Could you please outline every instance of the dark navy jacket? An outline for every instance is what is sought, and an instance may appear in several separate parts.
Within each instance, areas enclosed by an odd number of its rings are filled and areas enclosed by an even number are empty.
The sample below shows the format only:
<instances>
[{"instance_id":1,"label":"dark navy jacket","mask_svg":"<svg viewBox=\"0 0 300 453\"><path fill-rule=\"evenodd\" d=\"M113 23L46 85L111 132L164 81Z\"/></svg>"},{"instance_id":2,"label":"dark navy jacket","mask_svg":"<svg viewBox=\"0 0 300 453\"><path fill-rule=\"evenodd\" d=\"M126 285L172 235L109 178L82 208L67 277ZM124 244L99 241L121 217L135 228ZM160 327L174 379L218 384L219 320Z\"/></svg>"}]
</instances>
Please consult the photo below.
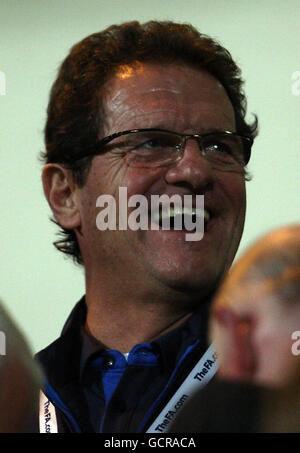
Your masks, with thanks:
<instances>
[{"instance_id":1,"label":"dark navy jacket","mask_svg":"<svg viewBox=\"0 0 300 453\"><path fill-rule=\"evenodd\" d=\"M47 380L44 391L47 396L56 408L56 412L59 432L79 432L130 433L145 432L168 402L208 347L207 338L208 303L202 304L192 316L182 325L149 344L149 348L154 351L157 357L157 366L144 366L143 362L138 360L141 355L136 355L128 364L112 396L106 405L104 392L100 373L97 379L99 385L96 393L95 388L95 376L92 371L93 367L87 367L87 371L82 372L82 353L83 341L82 332L86 316L86 309L85 300L83 297L74 308L69 317L59 338L46 348L37 354L37 359L43 367ZM134 350L140 354L140 349L136 346Z\"/></svg>"}]
</instances>

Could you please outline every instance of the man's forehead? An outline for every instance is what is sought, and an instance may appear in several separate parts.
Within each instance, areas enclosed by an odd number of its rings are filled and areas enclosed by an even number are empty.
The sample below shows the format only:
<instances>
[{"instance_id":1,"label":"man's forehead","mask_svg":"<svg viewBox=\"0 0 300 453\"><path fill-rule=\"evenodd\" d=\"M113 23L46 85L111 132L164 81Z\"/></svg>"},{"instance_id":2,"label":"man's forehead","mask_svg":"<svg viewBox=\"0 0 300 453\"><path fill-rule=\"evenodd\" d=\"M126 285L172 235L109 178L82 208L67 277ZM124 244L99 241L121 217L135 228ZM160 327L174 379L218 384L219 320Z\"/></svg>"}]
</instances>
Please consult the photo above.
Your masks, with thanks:
<instances>
[{"instance_id":1,"label":"man's forehead","mask_svg":"<svg viewBox=\"0 0 300 453\"><path fill-rule=\"evenodd\" d=\"M151 92L162 91L171 92L178 94L186 89L186 80L194 79L198 82L203 84L203 90L208 90L210 89L215 91L217 87L222 94L226 93L225 89L221 83L211 74L207 71L200 68L193 67L186 64L174 63L146 63L136 62L129 65L121 65L114 74L107 82L105 87L106 89L127 88L131 87L139 89L137 82L144 85L145 89ZM112 96L112 100L117 98L124 93L115 92ZM176 84L176 90L172 87ZM206 83L209 79L210 84Z\"/></svg>"},{"instance_id":2,"label":"man's forehead","mask_svg":"<svg viewBox=\"0 0 300 453\"><path fill-rule=\"evenodd\" d=\"M197 107L201 104L201 118L212 117L212 126L233 129L235 121L233 108L225 90L219 81L205 71L184 65L174 64L164 64L136 63L132 65L124 65L120 67L113 77L107 80L102 89L102 106L107 117L113 114L116 121L122 123L122 114L126 118L134 120L135 113L144 121L143 116L155 114L159 116L161 111L163 119L169 113L171 117L181 113L185 116L195 117L195 123L199 126ZM151 124L144 124L143 127L151 127ZM215 122L225 123L219 125Z\"/></svg>"}]
</instances>

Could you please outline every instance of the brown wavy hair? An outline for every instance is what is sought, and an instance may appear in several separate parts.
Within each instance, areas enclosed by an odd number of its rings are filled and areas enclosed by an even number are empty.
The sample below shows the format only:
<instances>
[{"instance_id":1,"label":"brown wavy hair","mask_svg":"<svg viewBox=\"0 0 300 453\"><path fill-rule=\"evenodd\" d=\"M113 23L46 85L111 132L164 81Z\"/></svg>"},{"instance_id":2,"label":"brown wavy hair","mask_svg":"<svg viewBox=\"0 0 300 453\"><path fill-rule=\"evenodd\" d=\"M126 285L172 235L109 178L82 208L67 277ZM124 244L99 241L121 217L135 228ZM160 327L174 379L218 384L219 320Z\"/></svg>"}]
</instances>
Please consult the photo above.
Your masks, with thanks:
<instances>
[{"instance_id":1,"label":"brown wavy hair","mask_svg":"<svg viewBox=\"0 0 300 453\"><path fill-rule=\"evenodd\" d=\"M229 52L214 39L197 31L191 24L152 21L142 24L135 21L117 25L113 25L101 32L92 34L73 46L69 54L63 62L51 90L45 129L45 140L46 150L40 155L44 163L61 163L71 169L75 183L81 188L84 184L89 170L92 157L76 159L78 155L84 155L84 150L94 145L98 140L103 120L99 91L107 79L113 76L121 65L133 64L137 62L148 63L165 64L177 62L210 72L225 88L234 108L237 132L248 135L254 138L257 134L257 117L250 125L246 121L246 101L240 69L233 60ZM73 230L63 228L53 219L60 227L60 240L53 242L57 249L68 255L72 256L75 262L82 265L82 258L76 236Z\"/></svg>"}]
</instances>

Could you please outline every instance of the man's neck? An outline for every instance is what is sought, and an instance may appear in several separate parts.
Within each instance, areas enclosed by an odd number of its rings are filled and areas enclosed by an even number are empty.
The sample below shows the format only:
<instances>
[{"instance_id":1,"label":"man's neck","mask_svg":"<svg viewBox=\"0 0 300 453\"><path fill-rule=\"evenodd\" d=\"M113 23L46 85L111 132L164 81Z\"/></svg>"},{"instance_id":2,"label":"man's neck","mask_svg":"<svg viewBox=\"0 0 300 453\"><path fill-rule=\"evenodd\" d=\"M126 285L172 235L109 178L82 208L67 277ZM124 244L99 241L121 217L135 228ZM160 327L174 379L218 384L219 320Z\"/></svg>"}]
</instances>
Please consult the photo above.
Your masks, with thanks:
<instances>
[{"instance_id":1,"label":"man's neck","mask_svg":"<svg viewBox=\"0 0 300 453\"><path fill-rule=\"evenodd\" d=\"M135 304L119 301L115 303L111 300L107 301L90 299L87 293L86 300L88 308L85 329L106 348L111 349L115 349L124 353L129 352L137 344L150 342L159 337L174 329L186 321L191 315L193 310L175 306L170 309L170 304L160 303Z\"/></svg>"},{"instance_id":2,"label":"man's neck","mask_svg":"<svg viewBox=\"0 0 300 453\"><path fill-rule=\"evenodd\" d=\"M189 291L185 288L175 288L155 279L149 283L147 279L126 279L122 273L117 280L98 272L86 272L86 295L87 315L85 327L88 333L101 343L104 347L126 353L130 351L136 344L151 342L179 326L187 320L202 302L205 302L212 292L208 293L206 287L197 290L193 289ZM132 281L136 282L134 287Z\"/></svg>"}]
</instances>

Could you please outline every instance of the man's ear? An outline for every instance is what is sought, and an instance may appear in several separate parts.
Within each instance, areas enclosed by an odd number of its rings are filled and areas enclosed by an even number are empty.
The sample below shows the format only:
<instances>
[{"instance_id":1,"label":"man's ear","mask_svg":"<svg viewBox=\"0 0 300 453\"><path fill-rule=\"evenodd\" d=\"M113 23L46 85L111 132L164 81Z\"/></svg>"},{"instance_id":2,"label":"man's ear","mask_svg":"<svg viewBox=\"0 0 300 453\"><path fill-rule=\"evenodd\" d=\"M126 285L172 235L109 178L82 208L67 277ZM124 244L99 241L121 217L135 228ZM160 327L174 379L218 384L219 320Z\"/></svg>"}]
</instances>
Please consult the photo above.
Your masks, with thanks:
<instances>
[{"instance_id":1,"label":"man's ear","mask_svg":"<svg viewBox=\"0 0 300 453\"><path fill-rule=\"evenodd\" d=\"M70 229L80 228L81 223L81 219L76 196L77 187L73 180L71 171L56 163L51 163L44 166L42 174L42 181L45 195L57 221L63 228Z\"/></svg>"}]
</instances>

